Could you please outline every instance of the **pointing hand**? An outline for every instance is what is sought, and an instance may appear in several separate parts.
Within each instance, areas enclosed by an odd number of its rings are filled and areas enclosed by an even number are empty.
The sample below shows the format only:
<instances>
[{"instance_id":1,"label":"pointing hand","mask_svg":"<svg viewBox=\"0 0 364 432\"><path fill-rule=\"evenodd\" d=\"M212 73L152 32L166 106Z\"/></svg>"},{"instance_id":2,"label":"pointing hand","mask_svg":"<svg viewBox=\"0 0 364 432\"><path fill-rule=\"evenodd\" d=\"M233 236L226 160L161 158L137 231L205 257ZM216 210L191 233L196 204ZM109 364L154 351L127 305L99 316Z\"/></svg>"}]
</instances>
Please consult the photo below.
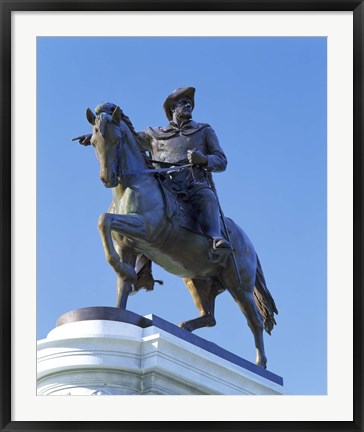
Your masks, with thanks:
<instances>
[{"instance_id":1,"label":"pointing hand","mask_svg":"<svg viewBox=\"0 0 364 432\"><path fill-rule=\"evenodd\" d=\"M91 141L92 134L86 134L88 135L83 135L72 139L72 141L74 141L78 140L80 144L86 146L91 144L90 139Z\"/></svg>"}]
</instances>

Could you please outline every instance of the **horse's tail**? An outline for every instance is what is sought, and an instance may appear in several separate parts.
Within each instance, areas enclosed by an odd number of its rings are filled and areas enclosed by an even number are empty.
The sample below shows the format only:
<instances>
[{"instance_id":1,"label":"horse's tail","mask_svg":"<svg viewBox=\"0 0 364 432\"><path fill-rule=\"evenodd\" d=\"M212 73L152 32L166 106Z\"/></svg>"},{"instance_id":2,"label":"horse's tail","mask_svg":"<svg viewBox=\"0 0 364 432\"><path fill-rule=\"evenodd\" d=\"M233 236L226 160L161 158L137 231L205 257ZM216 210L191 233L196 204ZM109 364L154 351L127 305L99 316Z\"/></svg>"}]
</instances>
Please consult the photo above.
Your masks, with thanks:
<instances>
[{"instance_id":1,"label":"horse's tail","mask_svg":"<svg viewBox=\"0 0 364 432\"><path fill-rule=\"evenodd\" d=\"M263 322L264 328L269 335L276 324L274 314L279 314L277 309L273 298L266 285L266 283L260 261L257 255L257 268L255 285L254 292L254 298L257 306L260 313L263 318Z\"/></svg>"}]
</instances>

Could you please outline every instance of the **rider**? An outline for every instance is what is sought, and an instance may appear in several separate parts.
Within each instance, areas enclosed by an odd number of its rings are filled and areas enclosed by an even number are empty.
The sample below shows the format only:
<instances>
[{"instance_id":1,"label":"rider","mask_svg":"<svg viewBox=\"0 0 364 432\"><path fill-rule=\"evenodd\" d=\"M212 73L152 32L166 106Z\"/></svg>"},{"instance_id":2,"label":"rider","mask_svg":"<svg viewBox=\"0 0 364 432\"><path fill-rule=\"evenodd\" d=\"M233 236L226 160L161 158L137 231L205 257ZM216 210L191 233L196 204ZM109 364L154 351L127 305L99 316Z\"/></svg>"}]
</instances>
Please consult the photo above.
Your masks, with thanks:
<instances>
[{"instance_id":1,"label":"rider","mask_svg":"<svg viewBox=\"0 0 364 432\"><path fill-rule=\"evenodd\" d=\"M167 165L193 163L193 168L169 173L173 188L177 193L181 195L198 211L201 221L201 226L205 234L213 240L213 250L230 248L230 244L221 234L221 220L219 206L215 192L212 187L211 171L220 172L226 169L227 162L226 157L219 144L218 139L213 129L207 123L197 123L192 120L192 113L195 104L194 99L195 89L191 87L176 89L165 101L163 107L169 122L166 127L158 128L149 128L138 134L140 147L145 151L149 151L153 160Z\"/></svg>"}]
</instances>

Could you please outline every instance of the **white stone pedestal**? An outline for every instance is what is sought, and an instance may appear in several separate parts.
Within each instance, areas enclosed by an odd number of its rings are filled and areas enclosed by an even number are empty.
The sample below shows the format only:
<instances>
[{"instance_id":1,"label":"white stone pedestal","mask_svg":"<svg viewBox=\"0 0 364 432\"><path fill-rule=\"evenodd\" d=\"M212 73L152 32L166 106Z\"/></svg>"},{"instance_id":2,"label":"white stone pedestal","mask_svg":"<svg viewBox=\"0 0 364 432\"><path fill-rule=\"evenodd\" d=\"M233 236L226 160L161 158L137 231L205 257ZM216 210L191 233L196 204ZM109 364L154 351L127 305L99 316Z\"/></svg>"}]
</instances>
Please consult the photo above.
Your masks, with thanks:
<instances>
[{"instance_id":1,"label":"white stone pedestal","mask_svg":"<svg viewBox=\"0 0 364 432\"><path fill-rule=\"evenodd\" d=\"M284 394L283 383L281 378L220 348L214 344L187 332L155 316L149 316L146 326L141 327L135 324L110 320L93 319L71 322L58 326L48 334L47 338L38 342L38 357L37 380L38 395L204 395L208 394L217 395L261 395Z\"/></svg>"}]
</instances>

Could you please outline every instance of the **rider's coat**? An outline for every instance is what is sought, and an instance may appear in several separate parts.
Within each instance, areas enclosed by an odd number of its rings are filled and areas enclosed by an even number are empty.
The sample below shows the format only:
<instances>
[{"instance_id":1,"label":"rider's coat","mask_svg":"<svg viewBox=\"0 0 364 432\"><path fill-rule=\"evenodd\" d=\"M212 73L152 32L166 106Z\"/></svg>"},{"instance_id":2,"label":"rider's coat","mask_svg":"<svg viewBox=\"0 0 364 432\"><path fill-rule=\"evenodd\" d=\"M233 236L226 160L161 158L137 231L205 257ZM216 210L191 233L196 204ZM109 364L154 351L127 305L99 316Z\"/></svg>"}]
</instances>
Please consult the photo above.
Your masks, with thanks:
<instances>
[{"instance_id":1,"label":"rider's coat","mask_svg":"<svg viewBox=\"0 0 364 432\"><path fill-rule=\"evenodd\" d=\"M212 127L204 123L197 123L192 120L186 120L180 127L172 121L166 127L148 128L143 132L138 133L140 147L144 150L149 151L153 160L162 162L181 164L188 164L187 151L197 149L207 156L208 162L204 168L209 172L220 172L225 170L227 165L227 160L225 155L219 144L218 139ZM196 167L192 170L186 170L174 173L172 174L173 182L190 191L204 187L209 185L206 175L205 170Z\"/></svg>"}]
</instances>

